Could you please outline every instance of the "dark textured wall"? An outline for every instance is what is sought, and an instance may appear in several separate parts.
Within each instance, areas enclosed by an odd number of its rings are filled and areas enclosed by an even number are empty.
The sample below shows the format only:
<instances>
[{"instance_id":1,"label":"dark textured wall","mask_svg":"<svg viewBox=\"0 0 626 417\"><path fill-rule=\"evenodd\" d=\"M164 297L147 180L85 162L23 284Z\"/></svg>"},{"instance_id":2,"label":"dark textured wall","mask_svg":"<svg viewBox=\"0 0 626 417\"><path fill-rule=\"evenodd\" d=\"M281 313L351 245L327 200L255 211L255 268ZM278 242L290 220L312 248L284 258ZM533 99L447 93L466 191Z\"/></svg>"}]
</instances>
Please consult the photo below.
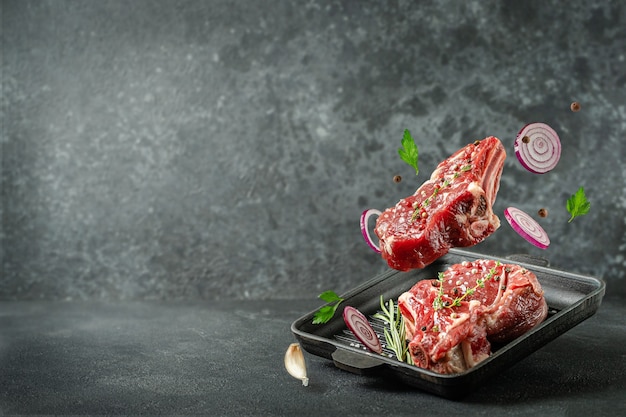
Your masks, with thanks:
<instances>
[{"instance_id":1,"label":"dark textured wall","mask_svg":"<svg viewBox=\"0 0 626 417\"><path fill-rule=\"evenodd\" d=\"M416 189L439 161L464 144L492 134L507 144L508 155L496 205L503 226L489 239L472 250L492 254L528 253L547 257L555 267L605 278L609 296L624 295L626 260L626 181L624 133L626 126L626 3L619 1L302 1L2 0L2 209L0 299L114 299L315 297L322 289L349 290L387 267L362 241L357 220L363 208L386 208ZM564 150L559 167L544 176L525 172L514 156L512 143L519 128L531 121L549 122L561 135ZM540 221L553 241L548 251L537 250L513 232L501 214L510 204L534 214L539 207L548 207L550 215ZM396 154L404 128L410 129L420 146L421 173L417 180ZM565 200L582 185L592 203L591 213L568 224ZM580 113L568 109L574 99L583 104ZM391 181L396 173L405 177L400 184Z\"/></svg>"}]
</instances>

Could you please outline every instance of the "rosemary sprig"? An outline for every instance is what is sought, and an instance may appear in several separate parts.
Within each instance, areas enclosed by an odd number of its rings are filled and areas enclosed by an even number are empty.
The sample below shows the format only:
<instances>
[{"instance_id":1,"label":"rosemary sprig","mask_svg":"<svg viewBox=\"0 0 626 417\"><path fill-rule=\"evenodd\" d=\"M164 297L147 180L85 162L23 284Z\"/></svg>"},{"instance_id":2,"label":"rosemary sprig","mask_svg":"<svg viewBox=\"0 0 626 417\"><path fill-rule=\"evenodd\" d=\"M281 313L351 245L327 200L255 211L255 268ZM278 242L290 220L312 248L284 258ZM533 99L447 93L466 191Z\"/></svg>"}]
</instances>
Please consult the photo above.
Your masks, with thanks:
<instances>
[{"instance_id":1,"label":"rosemary sprig","mask_svg":"<svg viewBox=\"0 0 626 417\"><path fill-rule=\"evenodd\" d=\"M381 320L387 325L384 329L384 334L387 346L387 347L393 351L399 361L413 365L412 359L408 351L408 344L406 338L406 331L404 323L404 319L402 315L396 307L393 300L389 298L387 305L385 304L382 294L380 300L380 304L382 312L374 314L373 317Z\"/></svg>"}]
</instances>

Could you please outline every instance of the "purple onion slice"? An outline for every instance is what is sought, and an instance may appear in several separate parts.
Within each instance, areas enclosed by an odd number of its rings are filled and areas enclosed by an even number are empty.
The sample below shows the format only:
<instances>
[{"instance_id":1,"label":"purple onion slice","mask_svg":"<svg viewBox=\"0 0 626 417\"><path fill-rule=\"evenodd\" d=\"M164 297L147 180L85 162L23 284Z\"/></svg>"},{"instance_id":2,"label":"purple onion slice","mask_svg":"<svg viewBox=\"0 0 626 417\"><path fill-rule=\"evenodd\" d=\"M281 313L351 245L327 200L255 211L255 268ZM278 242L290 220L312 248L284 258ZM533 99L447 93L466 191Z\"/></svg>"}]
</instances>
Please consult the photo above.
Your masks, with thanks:
<instances>
[{"instance_id":1,"label":"purple onion slice","mask_svg":"<svg viewBox=\"0 0 626 417\"><path fill-rule=\"evenodd\" d=\"M522 165L529 171L538 174L543 174L550 171L555 168L560 158L561 152L561 143L558 135L551 127L544 123L531 123L523 127L517 135L514 145L515 154Z\"/></svg>"},{"instance_id":2,"label":"purple onion slice","mask_svg":"<svg viewBox=\"0 0 626 417\"><path fill-rule=\"evenodd\" d=\"M343 317L347 326L355 336L365 347L374 352L379 354L383 352L382 346L378 337L374 330L369 323L366 317L357 309L351 306L345 306L343 313Z\"/></svg>"},{"instance_id":3,"label":"purple onion slice","mask_svg":"<svg viewBox=\"0 0 626 417\"><path fill-rule=\"evenodd\" d=\"M528 214L514 207L508 207L504 212L505 217L513 229L522 237L535 246L541 249L546 249L550 244L550 240L547 234L541 226Z\"/></svg>"},{"instance_id":4,"label":"purple onion slice","mask_svg":"<svg viewBox=\"0 0 626 417\"><path fill-rule=\"evenodd\" d=\"M370 248L378 253L382 252L381 251L378 245L374 241L371 236L368 227L368 222L370 217L374 215L379 216L382 214L381 211L374 209L370 209L363 211L363 212L360 218L360 226L362 234L366 242Z\"/></svg>"}]
</instances>

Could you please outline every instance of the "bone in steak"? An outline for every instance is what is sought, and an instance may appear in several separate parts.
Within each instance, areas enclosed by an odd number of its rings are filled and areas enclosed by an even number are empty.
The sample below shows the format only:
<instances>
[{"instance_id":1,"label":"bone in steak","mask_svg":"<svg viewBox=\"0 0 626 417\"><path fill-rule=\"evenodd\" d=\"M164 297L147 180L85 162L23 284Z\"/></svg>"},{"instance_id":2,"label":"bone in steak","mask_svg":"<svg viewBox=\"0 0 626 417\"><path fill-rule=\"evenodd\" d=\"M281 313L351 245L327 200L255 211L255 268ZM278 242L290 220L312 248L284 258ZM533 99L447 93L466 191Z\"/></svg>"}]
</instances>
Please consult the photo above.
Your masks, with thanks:
<instances>
[{"instance_id":1,"label":"bone in steak","mask_svg":"<svg viewBox=\"0 0 626 417\"><path fill-rule=\"evenodd\" d=\"M382 256L392 268L399 270L422 268L448 252L450 247L467 247L477 244L493 233L500 225L500 219L493 213L492 206L495 201L506 153L500 140L492 136L465 146L438 165L429 179L420 186L414 194L401 200L393 207L387 209L378 218L374 230L380 241L380 248Z\"/></svg>"},{"instance_id":2,"label":"bone in steak","mask_svg":"<svg viewBox=\"0 0 626 417\"><path fill-rule=\"evenodd\" d=\"M404 319L410 355L416 366L444 374L458 373L473 367L491 355L491 343L506 343L525 333L544 320L547 315L547 306L542 289L534 273L518 265L501 263L491 260L476 260L450 266L438 279L420 281L398 298L398 307Z\"/></svg>"}]
</instances>

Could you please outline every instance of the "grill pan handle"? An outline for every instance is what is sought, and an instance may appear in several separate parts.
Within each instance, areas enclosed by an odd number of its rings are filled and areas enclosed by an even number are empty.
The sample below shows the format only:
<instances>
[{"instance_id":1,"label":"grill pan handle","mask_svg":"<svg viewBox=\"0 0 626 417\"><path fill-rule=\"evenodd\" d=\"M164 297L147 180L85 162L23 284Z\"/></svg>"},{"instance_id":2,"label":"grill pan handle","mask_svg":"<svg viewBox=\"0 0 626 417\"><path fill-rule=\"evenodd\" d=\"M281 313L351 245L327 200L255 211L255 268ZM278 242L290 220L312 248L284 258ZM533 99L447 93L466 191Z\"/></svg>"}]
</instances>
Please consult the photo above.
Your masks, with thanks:
<instances>
[{"instance_id":1,"label":"grill pan handle","mask_svg":"<svg viewBox=\"0 0 626 417\"><path fill-rule=\"evenodd\" d=\"M338 348L331 354L335 366L341 369L357 374L368 374L385 363L372 355L355 353L346 349Z\"/></svg>"},{"instance_id":2,"label":"grill pan handle","mask_svg":"<svg viewBox=\"0 0 626 417\"><path fill-rule=\"evenodd\" d=\"M548 259L538 256L527 254L512 254L505 257L512 262L519 262L545 267L549 267L550 263Z\"/></svg>"}]
</instances>

